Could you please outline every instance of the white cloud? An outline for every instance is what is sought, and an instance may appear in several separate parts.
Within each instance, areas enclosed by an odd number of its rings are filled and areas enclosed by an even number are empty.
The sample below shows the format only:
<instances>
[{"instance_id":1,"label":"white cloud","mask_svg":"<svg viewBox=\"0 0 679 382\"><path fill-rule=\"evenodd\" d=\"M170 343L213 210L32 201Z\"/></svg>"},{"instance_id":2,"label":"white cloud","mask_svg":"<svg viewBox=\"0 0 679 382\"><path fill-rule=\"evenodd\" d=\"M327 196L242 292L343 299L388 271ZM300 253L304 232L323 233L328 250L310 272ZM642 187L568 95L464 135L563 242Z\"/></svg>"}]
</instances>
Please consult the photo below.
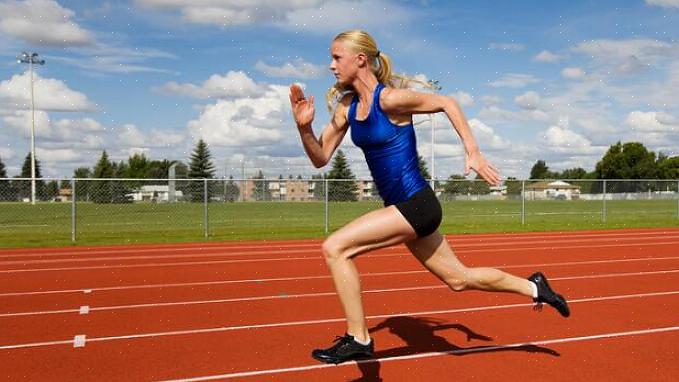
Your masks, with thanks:
<instances>
[{"instance_id":1,"label":"white cloud","mask_svg":"<svg viewBox=\"0 0 679 382\"><path fill-rule=\"evenodd\" d=\"M120 127L121 131L117 134L121 143L128 146L139 147L144 145L146 140L143 133L133 124L126 124Z\"/></svg>"},{"instance_id":2,"label":"white cloud","mask_svg":"<svg viewBox=\"0 0 679 382\"><path fill-rule=\"evenodd\" d=\"M540 139L547 149L557 153L578 155L603 153L606 149L606 147L600 146L593 146L591 141L579 134L565 127L551 126L543 134Z\"/></svg>"},{"instance_id":3,"label":"white cloud","mask_svg":"<svg viewBox=\"0 0 679 382\"><path fill-rule=\"evenodd\" d=\"M498 96L490 95L486 95L481 97L481 100L488 106L496 106L503 102L502 98Z\"/></svg>"},{"instance_id":4,"label":"white cloud","mask_svg":"<svg viewBox=\"0 0 679 382\"><path fill-rule=\"evenodd\" d=\"M6 161L4 160L11 159L15 156L15 151L8 147L6 148L4 147L0 147L0 159L2 159L4 163Z\"/></svg>"},{"instance_id":5,"label":"white cloud","mask_svg":"<svg viewBox=\"0 0 679 382\"><path fill-rule=\"evenodd\" d=\"M288 62L279 67L269 65L262 61L261 60L256 63L255 68L270 77L281 77L305 79L312 79L319 78L327 71L327 67L320 65L316 65L306 62L302 59L297 59L292 63Z\"/></svg>"},{"instance_id":6,"label":"white cloud","mask_svg":"<svg viewBox=\"0 0 679 382\"><path fill-rule=\"evenodd\" d=\"M474 105L475 102L473 96L470 95L470 94L463 91L458 91L454 93L450 95L455 98L460 105L464 107Z\"/></svg>"},{"instance_id":7,"label":"white cloud","mask_svg":"<svg viewBox=\"0 0 679 382\"><path fill-rule=\"evenodd\" d=\"M4 126L9 129L20 132L23 137L30 137L32 124L32 115L31 111L23 110L15 110L9 115L3 117ZM52 135L52 130L50 126L49 115L45 112L36 110L35 115L35 134L42 137L48 137Z\"/></svg>"},{"instance_id":8,"label":"white cloud","mask_svg":"<svg viewBox=\"0 0 679 382\"><path fill-rule=\"evenodd\" d=\"M527 74L507 73L497 80L489 83L489 86L499 88L499 87L520 88L524 87L530 84L539 82L540 80L535 77L535 76Z\"/></svg>"},{"instance_id":9,"label":"white cloud","mask_svg":"<svg viewBox=\"0 0 679 382\"><path fill-rule=\"evenodd\" d=\"M81 111L90 111L95 109L95 105L82 93L72 90L62 81L55 79L42 78L38 73L34 73L34 83L35 105L36 109L50 111L68 111L72 112ZM5 105L0 105L0 108L11 109L30 109L30 76L28 71L21 75L14 75L11 79L0 82L0 101Z\"/></svg>"},{"instance_id":10,"label":"white cloud","mask_svg":"<svg viewBox=\"0 0 679 382\"><path fill-rule=\"evenodd\" d=\"M200 86L192 84L179 84L175 82L169 82L158 90L166 94L173 94L184 95L196 98L204 99L211 98L226 98L255 97L261 95L267 87L258 85L242 71L230 71L224 76L217 74L213 75Z\"/></svg>"},{"instance_id":11,"label":"white cloud","mask_svg":"<svg viewBox=\"0 0 679 382\"><path fill-rule=\"evenodd\" d=\"M515 100L516 104L521 108L527 110L536 110L540 108L541 100L539 94L533 91L530 91L516 97Z\"/></svg>"},{"instance_id":12,"label":"white cloud","mask_svg":"<svg viewBox=\"0 0 679 382\"><path fill-rule=\"evenodd\" d=\"M21 2L10 0L0 4L0 31L21 39L32 44L46 46L75 46L92 44L94 40L90 32L82 28L73 21L75 13L68 9L62 7L54 0L29 0Z\"/></svg>"},{"instance_id":13,"label":"white cloud","mask_svg":"<svg viewBox=\"0 0 679 382\"><path fill-rule=\"evenodd\" d=\"M416 10L383 0L261 0L241 1L193 0L135 0L137 6L163 11L178 11L183 21L189 23L218 26L224 28L244 25L259 24L271 25L286 29L302 30L316 34L323 33L335 33L341 30L364 27L368 25L375 29L409 21ZM378 18L374 16L388 13L390 17Z\"/></svg>"},{"instance_id":14,"label":"white cloud","mask_svg":"<svg viewBox=\"0 0 679 382\"><path fill-rule=\"evenodd\" d=\"M291 10L302 8L313 7L322 2L318 0L259 0L241 1L195 0L134 0L137 5L147 8L162 10L179 10L185 22L200 24L210 24L224 27L262 22L269 22L284 20Z\"/></svg>"},{"instance_id":15,"label":"white cloud","mask_svg":"<svg viewBox=\"0 0 679 382\"><path fill-rule=\"evenodd\" d=\"M653 6L657 6L665 8L679 8L679 0L646 0L646 4Z\"/></svg>"},{"instance_id":16,"label":"white cloud","mask_svg":"<svg viewBox=\"0 0 679 382\"><path fill-rule=\"evenodd\" d=\"M176 59L175 55L156 49L144 48L140 47L130 48L107 44L98 43L91 46L70 49L68 56L48 56L50 61L55 61L83 69L87 73L93 72L110 73L153 73L176 74L176 72L169 70L154 67L143 64L147 61L155 59Z\"/></svg>"},{"instance_id":17,"label":"white cloud","mask_svg":"<svg viewBox=\"0 0 679 382\"><path fill-rule=\"evenodd\" d=\"M594 61L600 65L611 68L619 73L632 73L657 63L663 59L679 57L679 44L649 39L638 39L616 40L600 39L581 43L572 48L573 52L585 54L591 56Z\"/></svg>"},{"instance_id":18,"label":"white cloud","mask_svg":"<svg viewBox=\"0 0 679 382\"><path fill-rule=\"evenodd\" d=\"M504 150L510 148L510 143L495 133L492 128L476 118L472 118L468 123L480 147L485 150L489 149L494 150Z\"/></svg>"},{"instance_id":19,"label":"white cloud","mask_svg":"<svg viewBox=\"0 0 679 382\"><path fill-rule=\"evenodd\" d=\"M632 111L628 116L625 123L633 129L642 132L660 132L671 133L679 132L679 122L670 114L659 112L652 112Z\"/></svg>"},{"instance_id":20,"label":"white cloud","mask_svg":"<svg viewBox=\"0 0 679 382\"><path fill-rule=\"evenodd\" d=\"M581 79L585 77L585 72L581 68L575 67L567 67L562 70L561 74L564 78L571 79Z\"/></svg>"},{"instance_id":21,"label":"white cloud","mask_svg":"<svg viewBox=\"0 0 679 382\"><path fill-rule=\"evenodd\" d=\"M549 51L545 50L544 50L532 58L533 61L549 63L554 63L559 61L563 59L564 57L553 53Z\"/></svg>"},{"instance_id":22,"label":"white cloud","mask_svg":"<svg viewBox=\"0 0 679 382\"><path fill-rule=\"evenodd\" d=\"M522 51L526 48L523 44L513 43L492 43L489 45L489 49L496 50L504 50L514 52L518 52Z\"/></svg>"},{"instance_id":23,"label":"white cloud","mask_svg":"<svg viewBox=\"0 0 679 382\"><path fill-rule=\"evenodd\" d=\"M257 145L266 145L281 144L280 140L284 137L282 130L290 128L289 103L288 94L289 90L287 86L269 85L267 90L261 96L249 98L238 98L231 100L221 100L204 108L199 118L188 123L188 129L195 139L202 138L211 145L226 146Z\"/></svg>"},{"instance_id":24,"label":"white cloud","mask_svg":"<svg viewBox=\"0 0 679 382\"><path fill-rule=\"evenodd\" d=\"M51 163L66 162L70 162L77 161L83 159L82 153L77 151L73 149L48 149L36 147L36 158L45 164Z\"/></svg>"}]
</instances>

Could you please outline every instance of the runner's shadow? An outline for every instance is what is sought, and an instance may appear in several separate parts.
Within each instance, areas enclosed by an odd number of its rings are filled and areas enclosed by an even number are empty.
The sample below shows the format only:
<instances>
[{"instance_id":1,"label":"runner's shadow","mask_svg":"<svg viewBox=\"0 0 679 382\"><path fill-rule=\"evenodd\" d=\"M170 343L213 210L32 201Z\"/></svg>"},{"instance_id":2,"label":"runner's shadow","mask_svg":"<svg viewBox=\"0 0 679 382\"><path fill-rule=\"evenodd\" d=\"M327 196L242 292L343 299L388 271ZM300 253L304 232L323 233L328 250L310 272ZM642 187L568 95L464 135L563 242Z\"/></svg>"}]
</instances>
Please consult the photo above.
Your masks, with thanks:
<instances>
[{"instance_id":1,"label":"runner's shadow","mask_svg":"<svg viewBox=\"0 0 679 382\"><path fill-rule=\"evenodd\" d=\"M534 345L504 346L491 345L481 346L474 346L465 348L452 344L446 339L436 334L435 332L448 329L455 329L465 334L468 342L472 340L492 341L492 338L475 332L471 329L461 324L444 324L443 320L432 318L399 316L389 318L369 330L372 333L387 328L392 333L400 337L407 344L402 347L377 351L372 359L359 361L358 366L364 376L352 382L372 382L381 381L380 372L380 359L392 357L406 356L431 352L446 353L450 355L459 356L480 353L508 351L521 351L531 353L540 353L552 356L561 356L558 352L551 349Z\"/></svg>"}]
</instances>

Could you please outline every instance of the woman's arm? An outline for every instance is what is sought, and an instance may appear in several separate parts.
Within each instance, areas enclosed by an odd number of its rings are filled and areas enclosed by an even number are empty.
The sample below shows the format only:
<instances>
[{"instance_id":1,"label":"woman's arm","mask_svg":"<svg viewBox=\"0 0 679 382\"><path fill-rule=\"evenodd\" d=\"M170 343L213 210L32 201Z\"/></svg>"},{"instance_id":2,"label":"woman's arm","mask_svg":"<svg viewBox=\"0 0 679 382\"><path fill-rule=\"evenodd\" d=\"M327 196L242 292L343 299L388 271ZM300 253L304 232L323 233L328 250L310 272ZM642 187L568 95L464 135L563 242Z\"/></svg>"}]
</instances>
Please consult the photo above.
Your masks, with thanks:
<instances>
[{"instance_id":1,"label":"woman's arm","mask_svg":"<svg viewBox=\"0 0 679 382\"><path fill-rule=\"evenodd\" d=\"M332 156L335 150L340 144L348 129L348 123L346 119L346 107L345 102L339 103L331 119L331 121L323 130L318 140L313 133L312 124L315 112L314 105L314 98L312 95L308 101L304 96L302 89L297 85L292 85L290 89L290 98L293 114L305 151L313 164L317 168L325 166Z\"/></svg>"},{"instance_id":2,"label":"woman's arm","mask_svg":"<svg viewBox=\"0 0 679 382\"><path fill-rule=\"evenodd\" d=\"M489 183L495 185L500 183L500 177L496 168L485 159L481 153L465 117L458 104L453 97L427 93L421 93L405 89L386 88L382 93L380 100L380 105L387 114L406 115L445 112L462 141L465 149L465 176L472 169L480 175Z\"/></svg>"}]
</instances>

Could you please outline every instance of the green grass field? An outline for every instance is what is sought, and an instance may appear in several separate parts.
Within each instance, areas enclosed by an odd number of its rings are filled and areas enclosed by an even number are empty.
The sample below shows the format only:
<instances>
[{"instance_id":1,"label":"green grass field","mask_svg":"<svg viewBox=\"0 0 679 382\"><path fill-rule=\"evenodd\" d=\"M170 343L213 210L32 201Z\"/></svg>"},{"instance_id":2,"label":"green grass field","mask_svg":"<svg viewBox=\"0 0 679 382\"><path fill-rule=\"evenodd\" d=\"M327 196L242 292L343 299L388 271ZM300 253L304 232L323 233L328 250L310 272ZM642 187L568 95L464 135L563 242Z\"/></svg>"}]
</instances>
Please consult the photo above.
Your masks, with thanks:
<instances>
[{"instance_id":1,"label":"green grass field","mask_svg":"<svg viewBox=\"0 0 679 382\"><path fill-rule=\"evenodd\" d=\"M204 238L204 206L198 203L154 204L106 204L77 203L76 245L181 242L211 240L254 240L325 237L325 205L321 202L249 202L245 203L209 203L209 238ZM526 201L525 225L521 225L521 201L455 201L443 203L444 215L441 232L446 233L510 232L647 227L679 227L677 200L650 200L646 201L607 201L606 223L602 222L602 201ZM40 203L34 206L22 203L0 203L0 247L55 246L71 245L71 203ZM379 202L338 202L329 204L329 232L335 231L351 220L367 212L382 207Z\"/></svg>"}]
</instances>

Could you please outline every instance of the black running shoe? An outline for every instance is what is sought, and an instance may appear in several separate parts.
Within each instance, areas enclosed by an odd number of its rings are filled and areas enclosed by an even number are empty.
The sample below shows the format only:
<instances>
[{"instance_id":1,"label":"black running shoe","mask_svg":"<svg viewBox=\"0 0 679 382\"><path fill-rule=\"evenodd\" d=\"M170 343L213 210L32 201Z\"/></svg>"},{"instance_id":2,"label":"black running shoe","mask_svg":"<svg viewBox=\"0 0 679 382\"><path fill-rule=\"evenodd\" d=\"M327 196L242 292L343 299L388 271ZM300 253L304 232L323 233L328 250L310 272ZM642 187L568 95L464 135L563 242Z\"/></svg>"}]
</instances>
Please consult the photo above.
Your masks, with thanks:
<instances>
[{"instance_id":1,"label":"black running shoe","mask_svg":"<svg viewBox=\"0 0 679 382\"><path fill-rule=\"evenodd\" d=\"M346 334L343 337L337 336L334 342L336 342L332 347L325 349L316 349L312 351L312 357L322 362L327 363L338 364L350 360L352 360L372 357L374 352L374 342L371 338L371 342L367 345L363 345L355 341L353 336Z\"/></svg>"},{"instance_id":2,"label":"black running shoe","mask_svg":"<svg viewBox=\"0 0 679 382\"><path fill-rule=\"evenodd\" d=\"M563 296L554 292L549 285L545 276L540 272L536 272L527 279L537 284L538 293L538 297L533 299L536 304L536 309L541 309L541 304L546 303L556 309L563 317L569 317L570 311L567 302Z\"/></svg>"}]
</instances>

